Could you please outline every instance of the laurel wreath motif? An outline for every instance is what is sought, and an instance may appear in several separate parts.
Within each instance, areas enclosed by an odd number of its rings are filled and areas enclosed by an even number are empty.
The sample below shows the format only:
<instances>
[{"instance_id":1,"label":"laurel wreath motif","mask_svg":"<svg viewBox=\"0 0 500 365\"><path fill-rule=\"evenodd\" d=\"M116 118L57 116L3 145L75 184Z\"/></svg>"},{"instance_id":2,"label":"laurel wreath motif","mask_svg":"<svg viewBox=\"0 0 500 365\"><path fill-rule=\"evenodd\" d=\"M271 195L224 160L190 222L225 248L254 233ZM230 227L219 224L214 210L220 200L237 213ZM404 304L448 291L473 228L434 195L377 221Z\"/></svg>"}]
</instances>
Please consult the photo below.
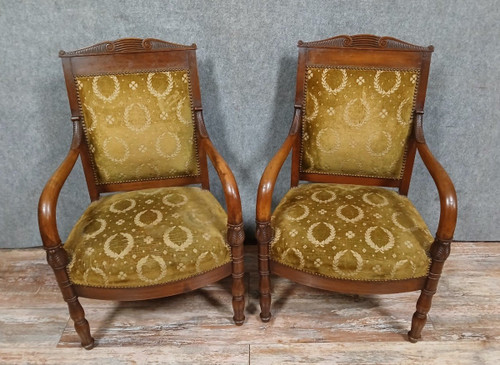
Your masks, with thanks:
<instances>
[{"instance_id":1,"label":"laurel wreath motif","mask_svg":"<svg viewBox=\"0 0 500 365\"><path fill-rule=\"evenodd\" d=\"M392 248L394 245L395 240L393 234L387 229L383 227L374 226L369 228L368 228L366 232L365 233L365 240L368 245L376 251L374 252L384 252ZM380 228L388 237L388 241L385 245L381 247L376 244L371 238L371 235L373 231L378 228Z\"/></svg>"},{"instance_id":2,"label":"laurel wreath motif","mask_svg":"<svg viewBox=\"0 0 500 365\"><path fill-rule=\"evenodd\" d=\"M281 256L281 260L284 262L285 262L285 258L287 254L291 251L296 255L299 260L300 264L298 268L299 269L303 268L305 264L305 261L303 255L300 250L299 250L295 248L287 248L289 249L285 250Z\"/></svg>"},{"instance_id":3,"label":"laurel wreath motif","mask_svg":"<svg viewBox=\"0 0 500 365\"><path fill-rule=\"evenodd\" d=\"M326 78L328 73L331 69L325 69L322 74L322 85L325 90L329 93L334 95L338 93L344 89L346 87L348 78L347 71L344 69L338 69L342 74L342 81L340 85L337 88L333 89L330 86L327 82Z\"/></svg>"},{"instance_id":4,"label":"laurel wreath motif","mask_svg":"<svg viewBox=\"0 0 500 365\"><path fill-rule=\"evenodd\" d=\"M331 134L334 134L335 132L332 128L328 127L327 128L321 129L318 133L316 139L316 143L315 143L319 150L320 150L325 153L332 153L339 149L340 145L340 141L338 137L336 136L332 147L328 149L329 148L325 148L321 140L322 135L327 132L330 131Z\"/></svg>"},{"instance_id":5,"label":"laurel wreath motif","mask_svg":"<svg viewBox=\"0 0 500 365\"><path fill-rule=\"evenodd\" d=\"M342 250L335 255L332 264L334 271L341 275L343 275L352 276L361 271L361 270L363 266L363 260L360 254L355 251L351 250L349 250L356 260L357 266L356 264L356 269L357 270L348 272L349 271L342 270L338 267L340 259L346 254L348 250Z\"/></svg>"},{"instance_id":6,"label":"laurel wreath motif","mask_svg":"<svg viewBox=\"0 0 500 365\"><path fill-rule=\"evenodd\" d=\"M293 221L298 221L303 219L308 216L310 212L309 208L305 205L301 204L296 204L304 209L304 213L297 217L293 217L288 214L286 215L288 219L292 220Z\"/></svg>"},{"instance_id":7,"label":"laurel wreath motif","mask_svg":"<svg viewBox=\"0 0 500 365\"><path fill-rule=\"evenodd\" d=\"M330 224L326 222L318 222L313 224L308 228L307 235L308 240L316 246L323 247L329 243L335 238L336 234L335 228ZM321 241L318 240L314 237L313 232L314 228L318 226L319 224L323 224L329 228L330 232L329 236L323 240Z\"/></svg>"},{"instance_id":8,"label":"laurel wreath motif","mask_svg":"<svg viewBox=\"0 0 500 365\"><path fill-rule=\"evenodd\" d=\"M377 137L377 135L373 134L369 137L366 147L367 151L373 156L379 157L384 155L388 153L392 146L392 139L391 135L387 132L382 130L382 134L385 136L387 143L386 147L383 151L379 152L375 152L372 148L371 144L372 145L374 141Z\"/></svg>"},{"instance_id":9,"label":"laurel wreath motif","mask_svg":"<svg viewBox=\"0 0 500 365\"><path fill-rule=\"evenodd\" d=\"M201 260L203 259L209 254L211 255L217 265L218 261L218 257L212 252L206 251L199 255L199 256L196 261L195 265L197 273L198 272L202 270L200 270Z\"/></svg>"},{"instance_id":10,"label":"laurel wreath motif","mask_svg":"<svg viewBox=\"0 0 500 365\"><path fill-rule=\"evenodd\" d=\"M317 117L319 110L319 106L317 98L314 95L310 94L309 95L309 96L313 102L313 113L310 115L306 115L305 114L304 119L309 122L313 120Z\"/></svg>"},{"instance_id":11,"label":"laurel wreath motif","mask_svg":"<svg viewBox=\"0 0 500 365\"><path fill-rule=\"evenodd\" d=\"M405 98L401 103L398 108L396 116L397 118L398 123L404 126L408 125L410 121L411 120L404 121L401 114L403 109L404 105L410 101L410 98Z\"/></svg>"},{"instance_id":12,"label":"laurel wreath motif","mask_svg":"<svg viewBox=\"0 0 500 365\"><path fill-rule=\"evenodd\" d=\"M164 243L168 246L175 249L177 251L183 251L193 243L193 236L192 232L188 228L181 226L174 226L170 228L169 228L164 232L163 239ZM176 228L180 229L186 233L186 240L180 245L178 245L172 241L171 241L170 237L170 233Z\"/></svg>"},{"instance_id":13,"label":"laurel wreath motif","mask_svg":"<svg viewBox=\"0 0 500 365\"><path fill-rule=\"evenodd\" d=\"M177 156L180 151L181 146L180 145L180 140L178 136L170 132L163 132L157 139L155 145L157 153L163 157L168 158L172 158L176 156ZM161 150L160 143L161 138L168 134L171 137L175 140L176 147L175 151L170 154L168 154Z\"/></svg>"},{"instance_id":14,"label":"laurel wreath motif","mask_svg":"<svg viewBox=\"0 0 500 365\"><path fill-rule=\"evenodd\" d=\"M183 97L177 104L176 111L176 115L179 121L184 124L187 125L189 125L191 121L184 118L183 119L182 112L182 108L186 99L186 97Z\"/></svg>"},{"instance_id":15,"label":"laurel wreath motif","mask_svg":"<svg viewBox=\"0 0 500 365\"><path fill-rule=\"evenodd\" d=\"M108 97L105 97L100 91L98 85L98 81L102 76L97 76L93 78L92 83L92 89L95 95L100 99L108 103L114 100L118 95L120 91L120 85L117 77L113 75L109 75L104 77L110 77L113 81L114 85L114 89L112 94Z\"/></svg>"},{"instance_id":16,"label":"laurel wreath motif","mask_svg":"<svg viewBox=\"0 0 500 365\"><path fill-rule=\"evenodd\" d=\"M166 72L161 72L166 75L168 80L168 85L166 89L162 92L161 93L154 89L153 85L152 84L152 79L155 74L156 76L156 73L149 73L147 79L147 87L149 92L153 95L158 98L163 98L170 94L173 88L173 78L171 74L172 73Z\"/></svg>"},{"instance_id":17,"label":"laurel wreath motif","mask_svg":"<svg viewBox=\"0 0 500 365\"><path fill-rule=\"evenodd\" d=\"M349 218L344 215L343 216L342 210L348 206L348 205L342 205L337 208L336 213L338 217L345 221L349 223L354 223L360 220L364 217L364 213L362 209L361 208L354 205L350 205L352 207L356 209L358 213L356 217L352 218Z\"/></svg>"},{"instance_id":18,"label":"laurel wreath motif","mask_svg":"<svg viewBox=\"0 0 500 365\"><path fill-rule=\"evenodd\" d=\"M384 97L386 97L390 95L396 91L399 87L401 83L401 74L398 70L394 72L396 76L396 81L394 85L391 89L387 90L383 90L379 83L379 79L381 74L384 72L390 72L388 71L379 71L381 70L377 71L374 80L374 87L376 91Z\"/></svg>"},{"instance_id":19,"label":"laurel wreath motif","mask_svg":"<svg viewBox=\"0 0 500 365\"><path fill-rule=\"evenodd\" d=\"M163 218L163 216L161 212L157 210L149 210L152 212L156 214L156 219L152 222L148 224L142 222L140 219L143 214L147 212L147 210L144 210L136 215L134 219L134 223L138 226L140 227L153 226L159 223Z\"/></svg>"},{"instance_id":20,"label":"laurel wreath motif","mask_svg":"<svg viewBox=\"0 0 500 365\"><path fill-rule=\"evenodd\" d=\"M155 255L148 255L139 260L137 264L136 269L137 273L141 280L151 283L157 282L166 276L166 264L164 260L159 256ZM156 261L160 267L160 273L156 278L152 279L151 279L147 277L143 274L143 267L147 262L151 257L154 261Z\"/></svg>"},{"instance_id":21,"label":"laurel wreath motif","mask_svg":"<svg viewBox=\"0 0 500 365\"><path fill-rule=\"evenodd\" d=\"M124 121L126 126L130 129L135 132L141 132L145 130L150 126L151 122L151 117L148 109L145 105L138 103L134 103L127 106L124 112ZM140 108L144 113L145 118L145 122L141 127L137 127L130 122L129 116L131 109L135 106L136 106Z\"/></svg>"},{"instance_id":22,"label":"laurel wreath motif","mask_svg":"<svg viewBox=\"0 0 500 365\"><path fill-rule=\"evenodd\" d=\"M114 234L108 238L105 242L104 247L104 251L106 255L112 258L117 259L121 259L129 253L132 249L134 245L134 239L131 234L126 233L118 233L122 236L126 239L127 243L126 247L119 253L117 253L111 250L110 245L113 240L118 234Z\"/></svg>"},{"instance_id":23,"label":"laurel wreath motif","mask_svg":"<svg viewBox=\"0 0 500 365\"><path fill-rule=\"evenodd\" d=\"M126 142L122 139L118 137L109 137L103 141L103 151L106 156L112 161L117 163L121 163L127 160L129 156L130 153L129 148ZM123 146L125 150L124 154L122 158L118 158L112 157L110 153L109 152L108 146L109 142L113 139L117 140L122 146Z\"/></svg>"}]
</instances>

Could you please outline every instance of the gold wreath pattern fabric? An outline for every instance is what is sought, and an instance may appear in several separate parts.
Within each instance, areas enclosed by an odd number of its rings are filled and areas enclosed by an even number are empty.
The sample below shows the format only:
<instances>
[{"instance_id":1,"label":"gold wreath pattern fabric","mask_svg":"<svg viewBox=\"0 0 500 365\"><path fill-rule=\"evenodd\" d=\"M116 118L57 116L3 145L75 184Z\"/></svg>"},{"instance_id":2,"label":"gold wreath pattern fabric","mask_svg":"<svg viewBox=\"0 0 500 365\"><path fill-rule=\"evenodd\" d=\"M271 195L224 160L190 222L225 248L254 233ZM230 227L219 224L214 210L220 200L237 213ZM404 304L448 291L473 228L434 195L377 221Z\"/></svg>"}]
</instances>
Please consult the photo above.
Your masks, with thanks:
<instances>
[{"instance_id":1,"label":"gold wreath pattern fabric","mask_svg":"<svg viewBox=\"0 0 500 365\"><path fill-rule=\"evenodd\" d=\"M303 121L301 160L301 172L376 177L399 179L404 168L407 140L411 130L414 103L419 77L419 70L395 70L307 67L306 78L305 111Z\"/></svg>"},{"instance_id":2,"label":"gold wreath pattern fabric","mask_svg":"<svg viewBox=\"0 0 500 365\"><path fill-rule=\"evenodd\" d=\"M384 188L353 185L318 183L300 185L287 193L274 212L271 221L274 234L270 251L271 259L284 265L313 274L340 279L374 281L400 280L427 276L430 264L429 251L433 238L423 220L411 202L396 192Z\"/></svg>"},{"instance_id":3,"label":"gold wreath pattern fabric","mask_svg":"<svg viewBox=\"0 0 500 365\"><path fill-rule=\"evenodd\" d=\"M129 288L162 284L192 277L221 266L231 261L230 248L226 241L227 223L227 214L210 192L196 187L173 187L169 188L148 189L111 195L101 198L90 205L73 228L64 246L71 259L68 269L71 283L94 287Z\"/></svg>"},{"instance_id":4,"label":"gold wreath pattern fabric","mask_svg":"<svg viewBox=\"0 0 500 365\"><path fill-rule=\"evenodd\" d=\"M198 161L196 148L190 90L189 70L176 71L88 76L78 76L75 81L84 122L84 129L97 183L101 184L185 176L198 175Z\"/></svg>"}]
</instances>

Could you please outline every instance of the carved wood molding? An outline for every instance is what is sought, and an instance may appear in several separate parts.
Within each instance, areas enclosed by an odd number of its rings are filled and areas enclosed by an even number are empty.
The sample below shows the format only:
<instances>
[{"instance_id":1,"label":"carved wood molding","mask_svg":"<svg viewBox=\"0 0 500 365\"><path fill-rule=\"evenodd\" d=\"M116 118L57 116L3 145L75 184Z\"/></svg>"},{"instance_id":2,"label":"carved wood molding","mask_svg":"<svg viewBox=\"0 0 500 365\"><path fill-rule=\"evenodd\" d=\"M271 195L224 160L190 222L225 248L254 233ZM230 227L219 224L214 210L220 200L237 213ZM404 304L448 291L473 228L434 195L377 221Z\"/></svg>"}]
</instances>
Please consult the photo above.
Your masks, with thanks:
<instances>
[{"instance_id":1,"label":"carved wood molding","mask_svg":"<svg viewBox=\"0 0 500 365\"><path fill-rule=\"evenodd\" d=\"M144 39L138 38L123 38L113 41L106 41L84 48L67 52L62 50L58 53L60 57L66 57L83 56L105 54L128 53L147 51L153 51L169 49L180 49L178 50L196 49L196 44L188 45L184 45L163 41L158 39L148 38Z\"/></svg>"},{"instance_id":2,"label":"carved wood molding","mask_svg":"<svg viewBox=\"0 0 500 365\"><path fill-rule=\"evenodd\" d=\"M341 35L326 39L317 41L305 42L301 41L297 42L299 47L312 48L367 48L390 49L418 51L426 51L431 52L435 49L432 45L425 47L414 45L392 37L385 36L381 37L369 34L360 34L356 35Z\"/></svg>"},{"instance_id":3,"label":"carved wood molding","mask_svg":"<svg viewBox=\"0 0 500 365\"><path fill-rule=\"evenodd\" d=\"M228 227L227 234L227 239L230 245L234 247L237 246L243 245L244 240L245 236L244 231L244 227L243 223L237 224L229 224L228 222L227 227Z\"/></svg>"},{"instance_id":4,"label":"carved wood molding","mask_svg":"<svg viewBox=\"0 0 500 365\"><path fill-rule=\"evenodd\" d=\"M263 222L256 221L256 237L259 243L264 244L268 244L272 239L273 233L270 222L269 221Z\"/></svg>"}]
</instances>

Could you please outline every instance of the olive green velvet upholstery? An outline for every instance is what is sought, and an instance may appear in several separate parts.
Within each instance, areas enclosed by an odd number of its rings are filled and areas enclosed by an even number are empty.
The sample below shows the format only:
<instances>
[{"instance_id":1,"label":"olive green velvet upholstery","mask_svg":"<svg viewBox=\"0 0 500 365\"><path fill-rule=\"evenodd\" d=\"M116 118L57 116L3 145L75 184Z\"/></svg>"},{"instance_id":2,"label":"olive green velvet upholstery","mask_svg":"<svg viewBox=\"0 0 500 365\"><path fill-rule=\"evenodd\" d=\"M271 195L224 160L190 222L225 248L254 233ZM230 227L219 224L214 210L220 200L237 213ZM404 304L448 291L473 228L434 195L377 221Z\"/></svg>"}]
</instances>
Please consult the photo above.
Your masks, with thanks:
<instances>
[{"instance_id":1,"label":"olive green velvet upholstery","mask_svg":"<svg viewBox=\"0 0 500 365\"><path fill-rule=\"evenodd\" d=\"M64 246L71 258L68 270L71 281L76 284L97 287L120 288L132 288L167 283L195 276L231 262L230 248L226 242L227 217L225 212L210 192L196 187L172 187L170 188L149 189L110 195L91 203L71 232Z\"/></svg>"},{"instance_id":2,"label":"olive green velvet upholstery","mask_svg":"<svg viewBox=\"0 0 500 365\"><path fill-rule=\"evenodd\" d=\"M429 249L433 239L425 223L410 201L396 192L385 188L351 185L316 183L311 183L292 188L285 196L273 213L271 224L274 231L270 254L273 261L313 274L340 279L378 281L407 279L426 276L430 265Z\"/></svg>"},{"instance_id":3,"label":"olive green velvet upholstery","mask_svg":"<svg viewBox=\"0 0 500 365\"><path fill-rule=\"evenodd\" d=\"M174 177L198 175L198 161L194 130L189 71L185 70L143 73L97 75L83 75L75 78L81 112L83 116L85 135L97 184L115 183Z\"/></svg>"},{"instance_id":4,"label":"olive green velvet upholstery","mask_svg":"<svg viewBox=\"0 0 500 365\"><path fill-rule=\"evenodd\" d=\"M419 76L419 70L370 69L314 67L308 67L305 79L305 111L303 119L301 149L301 171L309 173L377 177L397 179L401 177L405 162L407 141L411 128L414 104Z\"/></svg>"}]
</instances>

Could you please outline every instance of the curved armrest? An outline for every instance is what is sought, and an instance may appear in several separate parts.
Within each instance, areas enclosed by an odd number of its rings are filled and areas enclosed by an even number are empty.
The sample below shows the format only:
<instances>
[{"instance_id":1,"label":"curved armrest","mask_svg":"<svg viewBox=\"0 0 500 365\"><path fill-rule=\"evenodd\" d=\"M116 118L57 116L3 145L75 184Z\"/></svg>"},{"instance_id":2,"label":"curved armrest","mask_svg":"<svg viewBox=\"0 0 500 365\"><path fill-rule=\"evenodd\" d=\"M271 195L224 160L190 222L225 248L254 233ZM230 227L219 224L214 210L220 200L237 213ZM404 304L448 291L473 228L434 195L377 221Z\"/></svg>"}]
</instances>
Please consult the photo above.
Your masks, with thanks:
<instances>
[{"instance_id":1,"label":"curved armrest","mask_svg":"<svg viewBox=\"0 0 500 365\"><path fill-rule=\"evenodd\" d=\"M234 175L226 162L215 148L208 136L205 127L201 110L197 110L196 115L201 137L201 143L212 163L221 181L228 212L228 223L232 225L238 225L242 223L242 217L241 202L238 187Z\"/></svg>"},{"instance_id":2,"label":"curved armrest","mask_svg":"<svg viewBox=\"0 0 500 365\"><path fill-rule=\"evenodd\" d=\"M71 147L67 155L45 186L40 197L38 208L38 216L39 228L43 244L45 248L50 248L55 247L61 243L57 228L56 211L57 203L60 191L62 187L74 166L79 155L79 147L81 139L78 126L74 119L73 138Z\"/></svg>"},{"instance_id":3,"label":"curved armrest","mask_svg":"<svg viewBox=\"0 0 500 365\"><path fill-rule=\"evenodd\" d=\"M259 184L257 195L256 218L258 222L268 222L271 218L271 212L272 196L276 181L280 171L283 165L298 137L297 133L300 125L301 109L296 108L294 118L290 132L283 144L268 164L265 169Z\"/></svg>"},{"instance_id":4,"label":"curved armrest","mask_svg":"<svg viewBox=\"0 0 500 365\"><path fill-rule=\"evenodd\" d=\"M424 163L435 183L439 194L441 208L439 221L436 238L442 241L448 241L452 240L457 220L457 198L454 186L449 176L445 170L432 154L425 141L422 124L422 113L417 113L416 131L417 148Z\"/></svg>"}]
</instances>

